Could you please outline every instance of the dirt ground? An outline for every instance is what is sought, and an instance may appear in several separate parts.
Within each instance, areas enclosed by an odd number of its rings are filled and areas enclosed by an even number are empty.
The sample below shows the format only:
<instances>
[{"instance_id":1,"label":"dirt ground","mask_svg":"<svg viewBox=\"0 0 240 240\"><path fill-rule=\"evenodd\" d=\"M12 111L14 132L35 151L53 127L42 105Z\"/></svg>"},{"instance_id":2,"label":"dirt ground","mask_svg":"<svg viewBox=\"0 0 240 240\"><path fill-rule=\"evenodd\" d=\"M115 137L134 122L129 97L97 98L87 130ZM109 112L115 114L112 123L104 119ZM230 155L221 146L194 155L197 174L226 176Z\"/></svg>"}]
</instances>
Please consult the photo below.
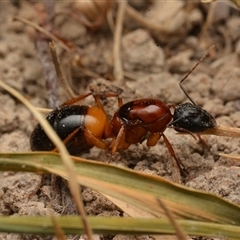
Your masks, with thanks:
<instances>
[{"instance_id":1,"label":"dirt ground","mask_svg":"<svg viewBox=\"0 0 240 240\"><path fill-rule=\"evenodd\" d=\"M67 78L71 76L76 94L86 93L91 89L116 91L121 89L124 102L144 97L156 98L168 103L179 104L188 100L179 87L179 82L205 52L212 43L217 46L204 61L190 76L184 84L192 99L215 117L219 126L240 127L240 67L239 63L240 57L240 23L239 12L229 3L219 2L211 4L178 2L168 3L161 1L133 1L129 3L148 20L162 27L162 31L157 34L152 29L142 25L127 13L125 17L121 50L124 73L124 83L113 79L113 35L107 23L103 24L100 29L93 31L69 16L59 14L54 20L52 26L54 33L75 46L70 54L58 46L60 60ZM240 193L239 162L220 157L218 153L233 153L240 154L240 139L212 136L204 136L208 149L190 136L179 135L172 129L167 129L165 134L190 174L187 178L182 179L169 152L162 141L149 150L144 142L128 149L114 158L116 164L151 174L158 175L193 188L213 193L240 205ZM40 2L30 1L5 1L0 3L0 78L6 83L18 90L37 107L55 107L69 98L62 87L46 85L46 72L49 65L44 64L44 58L41 54L39 44L47 43L47 38L35 32L33 28L19 21L13 21L13 16L18 16L37 23L42 16ZM50 213L72 214L76 212L64 180L51 176L43 176L27 173L0 172L0 215L46 215ZM17 152L30 151L29 138L37 122L25 107L5 91L0 90L0 152ZM87 214L110 216L122 216L122 211L90 189L84 188L82 192ZM51 239L51 237L32 236L7 234L0 234L0 239L16 240L29 239ZM105 161L107 153L94 148L83 157ZM72 11L73 2L69 3L55 2L55 12ZM110 117L117 108L116 100L106 101L106 108ZM123 236L96 236L96 239L126 239ZM73 64L77 54L81 59L82 68ZM127 239L155 239L153 236L141 236ZM72 236L67 239L81 239L81 236ZM115 16L115 6L113 6L113 16Z\"/></svg>"}]
</instances>

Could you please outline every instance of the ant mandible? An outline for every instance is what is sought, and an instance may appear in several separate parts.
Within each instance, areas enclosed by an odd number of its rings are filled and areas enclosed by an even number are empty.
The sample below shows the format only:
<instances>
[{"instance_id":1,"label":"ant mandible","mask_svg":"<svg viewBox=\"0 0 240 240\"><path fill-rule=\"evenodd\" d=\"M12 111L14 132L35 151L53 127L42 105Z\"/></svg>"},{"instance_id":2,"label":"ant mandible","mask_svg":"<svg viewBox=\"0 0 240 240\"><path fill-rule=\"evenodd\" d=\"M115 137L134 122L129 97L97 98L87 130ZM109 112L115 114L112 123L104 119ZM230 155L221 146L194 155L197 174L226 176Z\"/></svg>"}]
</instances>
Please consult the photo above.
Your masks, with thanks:
<instances>
[{"instance_id":1,"label":"ant mandible","mask_svg":"<svg viewBox=\"0 0 240 240\"><path fill-rule=\"evenodd\" d=\"M77 155L95 146L101 149L109 149L113 154L119 150L126 150L130 145L139 143L147 138L147 146L155 146L161 137L162 137L169 151L176 162L182 174L186 176L187 172L183 165L176 155L170 143L164 134L167 127L173 128L177 131L190 133L190 134L203 132L208 129L212 129L216 127L216 121L213 116L199 106L197 106L187 93L182 84L192 72L206 56L212 47L211 47L185 77L180 81L179 85L191 103L186 103L176 106L164 103L157 99L149 98L136 100L123 104L122 100L117 93L89 93L70 100L51 112L46 117L47 120L65 144L70 154ZM31 149L34 151L56 151L55 146L47 136L42 127L38 124L35 128L30 138ZM119 108L111 120L109 120L100 101L100 95L107 97L117 97ZM96 106L73 105L75 103L91 95L95 98ZM109 144L103 140L108 138L112 138ZM175 109L173 115L170 110L172 107Z\"/></svg>"}]
</instances>

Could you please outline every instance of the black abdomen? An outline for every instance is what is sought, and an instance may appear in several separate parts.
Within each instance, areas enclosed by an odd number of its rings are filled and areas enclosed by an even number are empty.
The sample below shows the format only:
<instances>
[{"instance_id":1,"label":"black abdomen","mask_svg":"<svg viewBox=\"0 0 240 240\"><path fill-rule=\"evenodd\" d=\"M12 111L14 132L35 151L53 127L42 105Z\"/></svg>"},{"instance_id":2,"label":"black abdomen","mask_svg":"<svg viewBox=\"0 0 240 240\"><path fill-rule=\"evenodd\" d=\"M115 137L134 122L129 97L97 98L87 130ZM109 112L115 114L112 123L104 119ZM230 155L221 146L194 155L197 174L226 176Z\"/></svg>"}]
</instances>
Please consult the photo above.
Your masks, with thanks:
<instances>
[{"instance_id":1,"label":"black abdomen","mask_svg":"<svg viewBox=\"0 0 240 240\"><path fill-rule=\"evenodd\" d=\"M70 154L74 154L73 155L82 153L91 148L86 142L85 139L83 130L85 125L84 121L89 107L87 106L71 105L73 106L64 106L49 113L46 117L46 119L61 139L63 141L67 139L74 131L74 130L78 129L75 135L71 137L69 141L65 144ZM30 143L32 151L50 151L56 147L48 137L42 127L38 123L30 138Z\"/></svg>"}]
</instances>

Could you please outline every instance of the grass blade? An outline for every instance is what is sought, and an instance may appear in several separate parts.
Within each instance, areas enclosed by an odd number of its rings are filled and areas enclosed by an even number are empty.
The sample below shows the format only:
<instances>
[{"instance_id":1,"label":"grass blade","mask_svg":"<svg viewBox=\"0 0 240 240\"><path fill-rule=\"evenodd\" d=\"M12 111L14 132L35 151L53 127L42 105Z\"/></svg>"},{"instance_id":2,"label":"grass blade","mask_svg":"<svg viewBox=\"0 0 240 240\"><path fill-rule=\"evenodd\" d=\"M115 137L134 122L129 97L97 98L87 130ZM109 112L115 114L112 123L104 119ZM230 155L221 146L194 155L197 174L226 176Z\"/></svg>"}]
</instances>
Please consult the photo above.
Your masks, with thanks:
<instances>
[{"instance_id":1,"label":"grass blade","mask_svg":"<svg viewBox=\"0 0 240 240\"><path fill-rule=\"evenodd\" d=\"M94 233L105 234L174 234L175 230L171 223L167 220L159 219L145 219L123 218L119 218L113 217L109 218L103 217L88 217L88 221ZM0 232L30 233L35 234L54 234L55 230L52 221L50 217L34 217L24 216L4 217L0 216ZM240 227L231 225L211 223L202 222L185 220L177 220L177 224L189 235L214 237L223 238L240 239ZM78 216L73 216L57 217L56 215L55 219L65 234L80 234L84 232L82 224L79 225Z\"/></svg>"},{"instance_id":2,"label":"grass blade","mask_svg":"<svg viewBox=\"0 0 240 240\"><path fill-rule=\"evenodd\" d=\"M184 187L157 176L153 176L114 166L94 161L73 157L72 158L75 162L78 182L99 192L128 203L152 214L158 217L163 216L163 211L158 202L159 198L169 210L173 213L175 217L203 221L231 224L240 224L240 207L214 195ZM44 172L56 174L67 179L67 174L58 154L42 153L4 154L0 154L0 170Z\"/></svg>"}]
</instances>

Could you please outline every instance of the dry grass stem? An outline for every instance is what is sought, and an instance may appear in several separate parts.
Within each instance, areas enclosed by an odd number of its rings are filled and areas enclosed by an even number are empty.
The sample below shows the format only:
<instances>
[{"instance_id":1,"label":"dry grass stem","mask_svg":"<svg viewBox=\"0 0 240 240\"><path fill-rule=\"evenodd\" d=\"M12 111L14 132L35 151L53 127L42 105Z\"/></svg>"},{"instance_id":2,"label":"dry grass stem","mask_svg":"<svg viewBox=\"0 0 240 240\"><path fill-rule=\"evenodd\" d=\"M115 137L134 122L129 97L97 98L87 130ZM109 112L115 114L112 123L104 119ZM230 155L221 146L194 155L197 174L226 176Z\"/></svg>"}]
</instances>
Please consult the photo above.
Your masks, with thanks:
<instances>
[{"instance_id":1,"label":"dry grass stem","mask_svg":"<svg viewBox=\"0 0 240 240\"><path fill-rule=\"evenodd\" d=\"M220 126L215 127L217 128L207 130L202 133L202 134L207 135L212 135L228 137L236 138L240 138L240 128L236 128Z\"/></svg>"},{"instance_id":2,"label":"dry grass stem","mask_svg":"<svg viewBox=\"0 0 240 240\"><path fill-rule=\"evenodd\" d=\"M235 4L238 8L239 10L240 8L240 0L231 0L231 2Z\"/></svg>"},{"instance_id":3,"label":"dry grass stem","mask_svg":"<svg viewBox=\"0 0 240 240\"><path fill-rule=\"evenodd\" d=\"M53 62L57 75L59 81L63 88L67 93L70 98L72 98L76 97L76 95L73 91L72 88L63 73L61 69L56 50L56 47L54 42L50 42L49 45L52 57Z\"/></svg>"},{"instance_id":4,"label":"dry grass stem","mask_svg":"<svg viewBox=\"0 0 240 240\"><path fill-rule=\"evenodd\" d=\"M161 200L161 199L158 198L157 200L159 204L164 211L166 215L175 229L176 231L176 233L177 239L182 240L187 240L187 236L180 226L176 221L172 213Z\"/></svg>"},{"instance_id":5,"label":"dry grass stem","mask_svg":"<svg viewBox=\"0 0 240 240\"><path fill-rule=\"evenodd\" d=\"M113 74L116 81L121 82L119 83L123 82L123 72L121 58L120 49L121 51L121 42L123 23L124 19L125 9L127 5L127 1L119 1L118 4L118 9L116 23L114 31L114 44L113 49L114 67Z\"/></svg>"},{"instance_id":6,"label":"dry grass stem","mask_svg":"<svg viewBox=\"0 0 240 240\"><path fill-rule=\"evenodd\" d=\"M36 110L43 114L47 114L52 111L52 109L44 108L40 108L36 107Z\"/></svg>"},{"instance_id":7,"label":"dry grass stem","mask_svg":"<svg viewBox=\"0 0 240 240\"><path fill-rule=\"evenodd\" d=\"M199 132L195 134L202 135L213 135L226 137L239 138L240 138L240 128L227 127L223 126L218 126L213 129L209 129L204 131L205 132ZM188 133L182 133L178 132L177 134L183 135L190 134Z\"/></svg>"},{"instance_id":8,"label":"dry grass stem","mask_svg":"<svg viewBox=\"0 0 240 240\"><path fill-rule=\"evenodd\" d=\"M56 239L63 240L67 240L66 236L65 236L64 232L61 228L54 215L51 215L51 218L52 224L54 228L56 237L58 238Z\"/></svg>"},{"instance_id":9,"label":"dry grass stem","mask_svg":"<svg viewBox=\"0 0 240 240\"><path fill-rule=\"evenodd\" d=\"M67 51L68 51L72 50L65 44L54 35L38 25L24 18L18 16L14 16L13 19L21 22L27 25L32 27L36 30L40 32L54 41L58 43L61 47Z\"/></svg>"}]
</instances>

